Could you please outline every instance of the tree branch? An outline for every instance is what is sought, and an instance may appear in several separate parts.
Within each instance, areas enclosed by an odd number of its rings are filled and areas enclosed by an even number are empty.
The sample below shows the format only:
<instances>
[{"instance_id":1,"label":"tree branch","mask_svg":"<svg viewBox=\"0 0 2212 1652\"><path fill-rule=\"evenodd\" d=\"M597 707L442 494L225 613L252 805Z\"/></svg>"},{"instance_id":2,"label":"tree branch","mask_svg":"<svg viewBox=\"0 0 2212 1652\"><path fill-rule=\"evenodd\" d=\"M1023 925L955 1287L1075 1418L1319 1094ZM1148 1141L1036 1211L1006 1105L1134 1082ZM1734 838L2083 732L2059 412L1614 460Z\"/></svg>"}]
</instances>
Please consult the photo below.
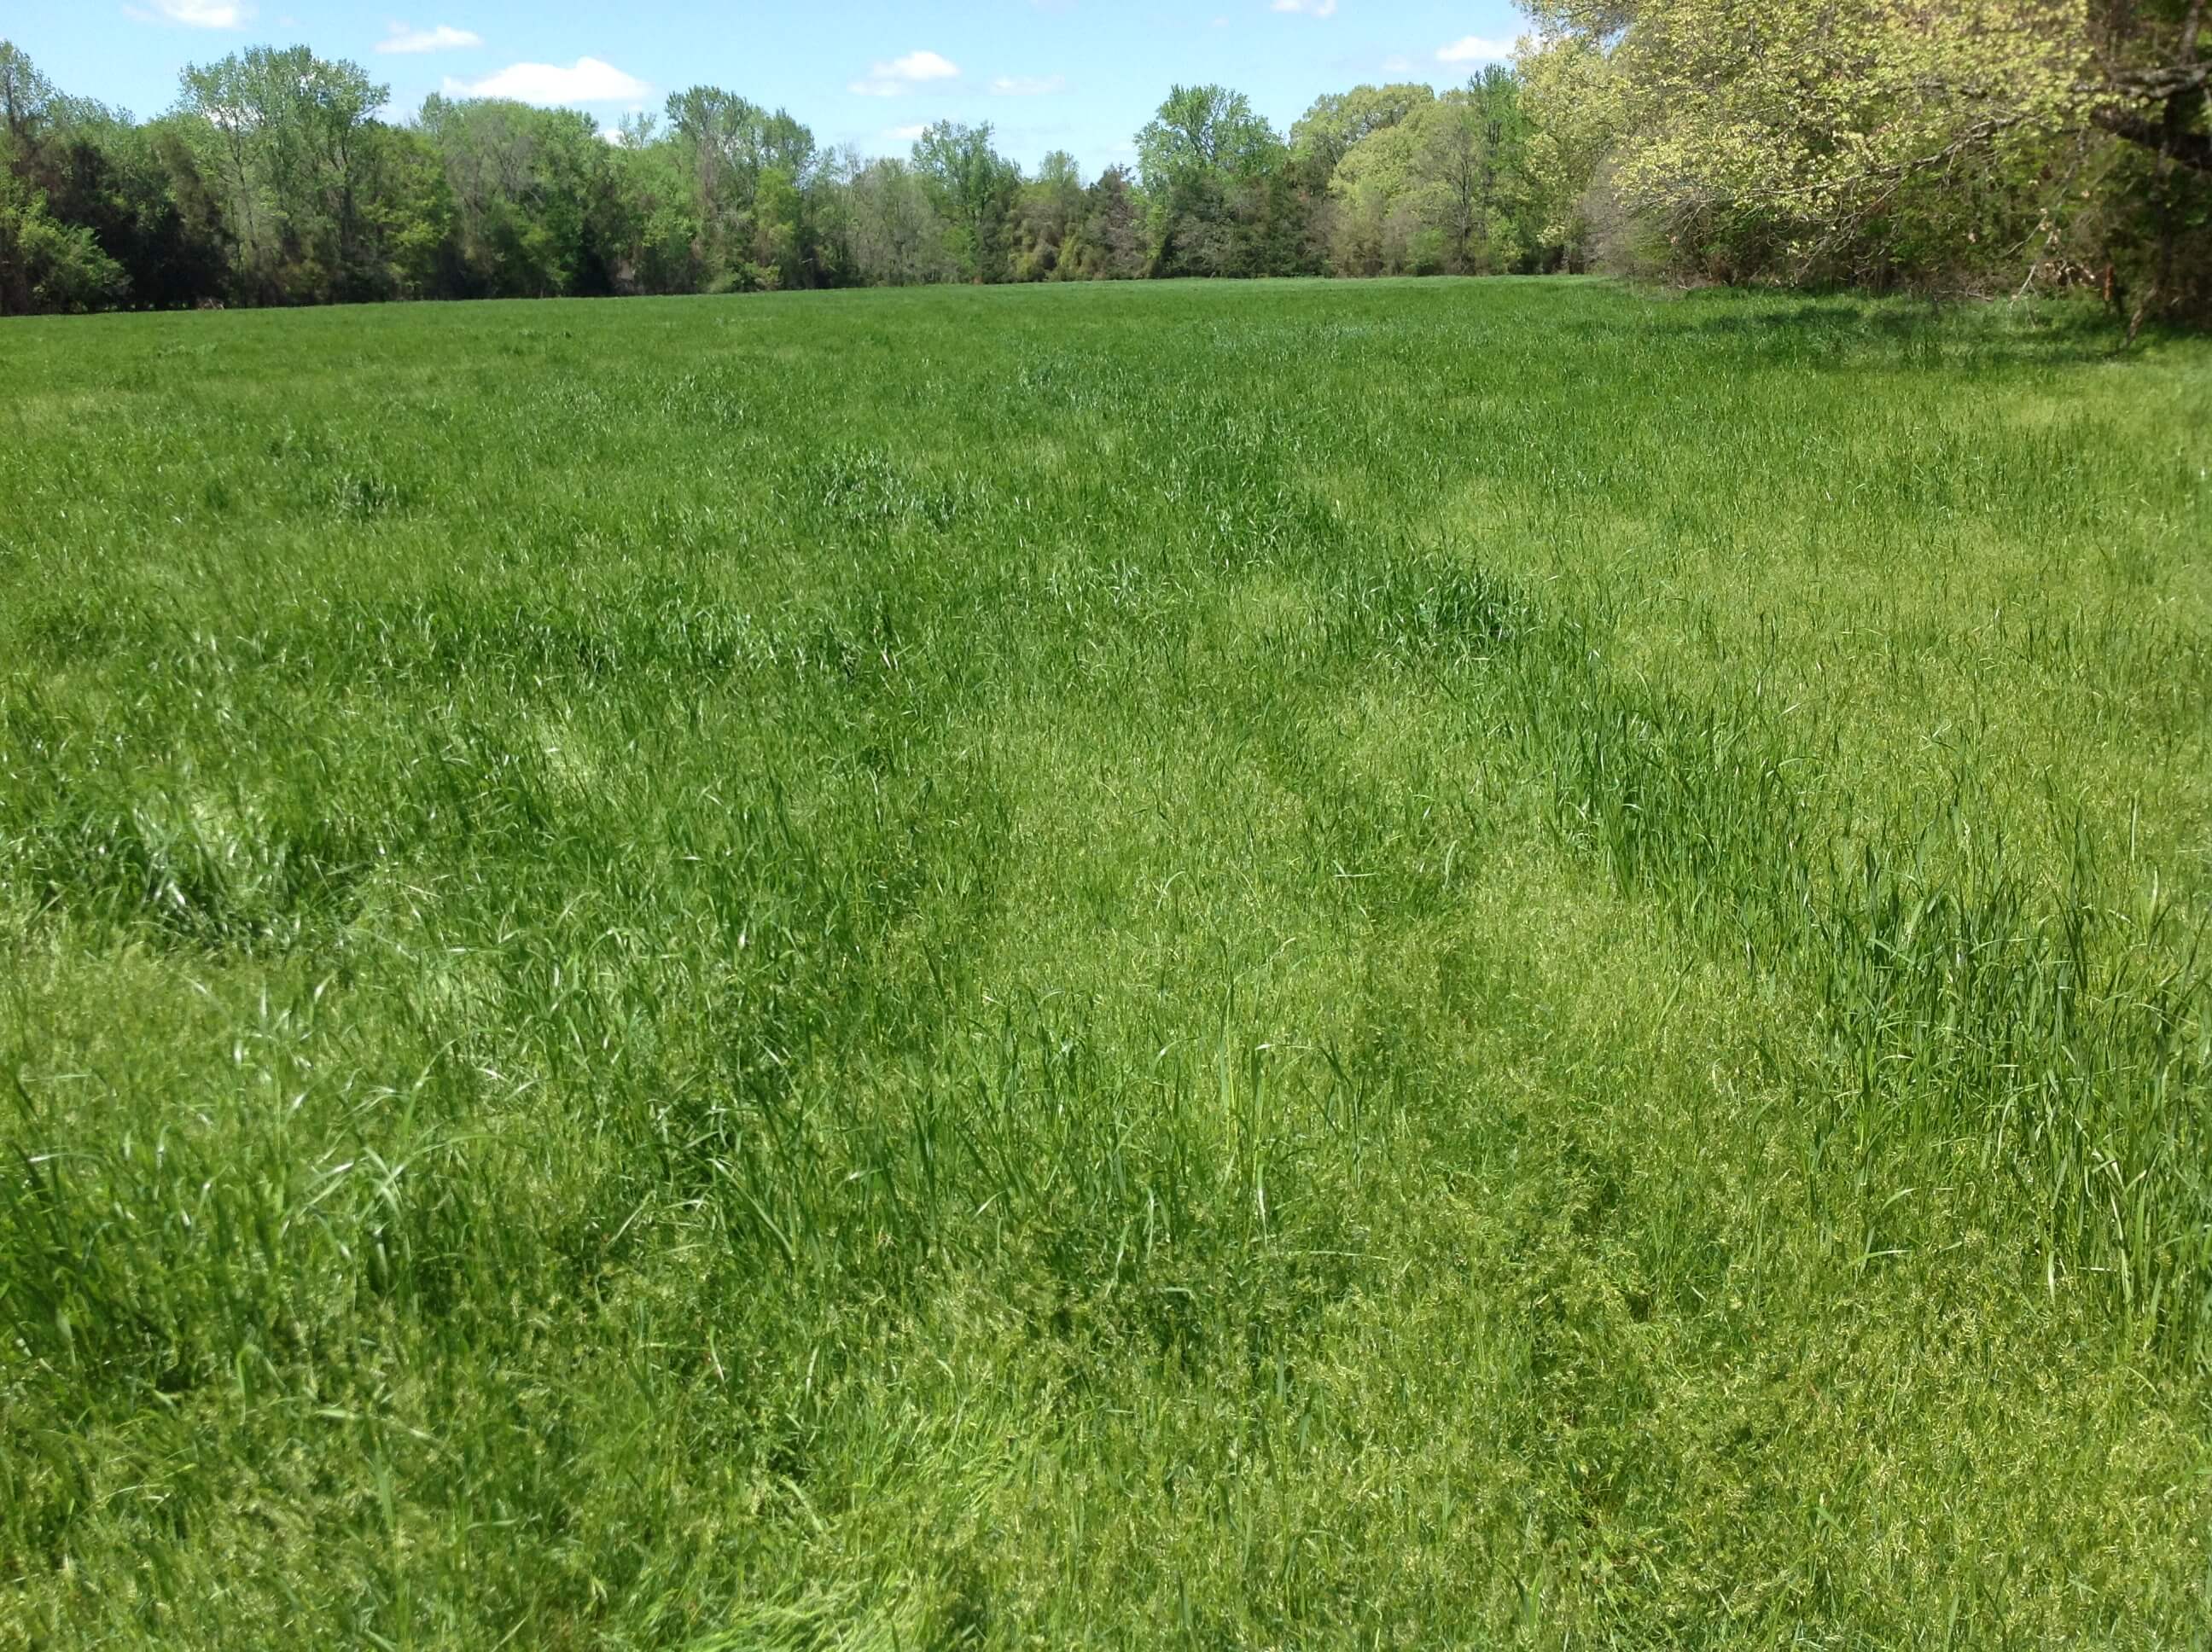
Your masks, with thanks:
<instances>
[{"instance_id":1,"label":"tree branch","mask_svg":"<svg viewBox=\"0 0 2212 1652\"><path fill-rule=\"evenodd\" d=\"M2121 108L2094 111L2091 119L2101 129L2115 136L2169 156L2176 162L2196 171L2212 173L2212 134L2188 131L2169 132L2164 124Z\"/></svg>"}]
</instances>

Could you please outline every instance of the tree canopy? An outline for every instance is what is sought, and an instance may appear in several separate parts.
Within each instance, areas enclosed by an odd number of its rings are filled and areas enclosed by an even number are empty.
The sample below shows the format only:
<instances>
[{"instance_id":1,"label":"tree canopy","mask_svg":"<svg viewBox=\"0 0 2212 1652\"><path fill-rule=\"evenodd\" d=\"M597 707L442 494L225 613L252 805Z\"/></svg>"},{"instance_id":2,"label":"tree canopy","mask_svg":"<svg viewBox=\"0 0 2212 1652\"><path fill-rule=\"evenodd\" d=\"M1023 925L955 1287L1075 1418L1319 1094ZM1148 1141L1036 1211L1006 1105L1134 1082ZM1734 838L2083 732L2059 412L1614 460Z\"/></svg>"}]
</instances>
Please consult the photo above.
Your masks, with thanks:
<instances>
[{"instance_id":1,"label":"tree canopy","mask_svg":"<svg viewBox=\"0 0 2212 1652\"><path fill-rule=\"evenodd\" d=\"M1232 88L1176 85L1134 136L1135 167L1087 180L1065 152L1025 173L988 125L934 124L899 158L827 151L799 118L714 85L691 86L611 132L579 112L434 95L404 120L362 69L298 48L254 47L185 70L173 108L145 123L56 89L15 46L0 41L0 309L755 290L855 283L1237 276L1533 273L1599 268L1679 280L1860 284L1960 293L2087 286L2130 316L2212 317L2212 132L2206 125L2205 0L1527 0L1531 27L1514 58L1455 87L1368 83L1321 95L1283 134Z\"/></svg>"}]
</instances>

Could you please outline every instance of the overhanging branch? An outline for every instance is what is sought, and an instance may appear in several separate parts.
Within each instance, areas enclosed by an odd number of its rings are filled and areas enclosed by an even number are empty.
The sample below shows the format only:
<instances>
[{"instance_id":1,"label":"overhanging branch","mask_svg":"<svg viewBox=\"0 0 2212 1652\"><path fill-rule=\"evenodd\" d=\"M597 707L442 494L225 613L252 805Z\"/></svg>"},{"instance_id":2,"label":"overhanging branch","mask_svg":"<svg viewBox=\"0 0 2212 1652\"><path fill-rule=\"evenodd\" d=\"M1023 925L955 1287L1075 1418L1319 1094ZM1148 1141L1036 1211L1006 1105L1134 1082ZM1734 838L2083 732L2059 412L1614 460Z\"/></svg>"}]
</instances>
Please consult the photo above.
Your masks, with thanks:
<instances>
[{"instance_id":1,"label":"overhanging branch","mask_svg":"<svg viewBox=\"0 0 2212 1652\"><path fill-rule=\"evenodd\" d=\"M2171 131L2163 122L2155 121L2131 110L2107 108L2093 112L2092 120L2101 129L2124 140L2148 148L2192 170L2212 173L2212 134L2193 131Z\"/></svg>"}]
</instances>

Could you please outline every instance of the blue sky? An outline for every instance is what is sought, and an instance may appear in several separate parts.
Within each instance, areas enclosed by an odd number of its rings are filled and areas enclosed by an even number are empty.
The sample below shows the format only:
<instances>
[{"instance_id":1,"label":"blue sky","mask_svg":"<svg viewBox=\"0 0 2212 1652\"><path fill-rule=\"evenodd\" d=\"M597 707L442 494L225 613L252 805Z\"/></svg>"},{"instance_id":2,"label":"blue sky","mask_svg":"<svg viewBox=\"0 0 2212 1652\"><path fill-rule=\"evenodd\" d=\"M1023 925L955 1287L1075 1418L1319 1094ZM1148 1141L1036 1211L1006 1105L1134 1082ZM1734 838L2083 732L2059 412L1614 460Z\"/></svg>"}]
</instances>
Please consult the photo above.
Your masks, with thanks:
<instances>
[{"instance_id":1,"label":"blue sky","mask_svg":"<svg viewBox=\"0 0 2212 1652\"><path fill-rule=\"evenodd\" d=\"M789 110L828 144L855 143L870 153L903 153L913 129L939 118L994 124L1003 150L1030 166L1054 147L1072 150L1089 174L1131 156L1130 139L1174 82L1218 82L1245 92L1283 130L1320 94L1369 81L1418 78L1448 86L1507 50L1523 24L1509 0L1201 0L1188 9L1142 0L979 0L965 4L820 0L810 4L709 3L702 0L0 0L0 36L14 39L59 88L150 115L173 101L179 70L252 44L306 44L325 57L353 58L391 86L393 114L410 114L428 92L478 90L586 108L610 125L632 108L658 109L669 92L703 82Z\"/></svg>"}]
</instances>

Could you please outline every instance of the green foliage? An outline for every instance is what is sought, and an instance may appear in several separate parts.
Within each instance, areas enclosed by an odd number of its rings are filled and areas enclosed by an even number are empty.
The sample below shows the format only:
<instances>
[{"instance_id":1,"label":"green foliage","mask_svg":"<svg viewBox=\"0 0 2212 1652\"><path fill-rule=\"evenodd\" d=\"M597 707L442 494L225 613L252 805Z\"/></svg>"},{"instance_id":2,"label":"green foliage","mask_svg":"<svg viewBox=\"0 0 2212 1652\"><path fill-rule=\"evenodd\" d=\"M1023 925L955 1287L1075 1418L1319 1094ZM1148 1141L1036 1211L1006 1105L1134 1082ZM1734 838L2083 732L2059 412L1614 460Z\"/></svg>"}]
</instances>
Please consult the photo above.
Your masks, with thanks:
<instances>
[{"instance_id":1,"label":"green foliage","mask_svg":"<svg viewBox=\"0 0 2212 1652\"><path fill-rule=\"evenodd\" d=\"M1263 273L1270 267L1256 256L1274 202L1270 186L1286 154L1282 141L1243 94L1217 85L1176 86L1136 140L1139 173L1148 207L1151 263L1155 274L1237 276Z\"/></svg>"},{"instance_id":2,"label":"green foliage","mask_svg":"<svg viewBox=\"0 0 2212 1652\"><path fill-rule=\"evenodd\" d=\"M856 278L867 284L902 286L952 280L956 267L944 220L939 216L920 173L904 162L894 158L875 161L854 169L845 191L844 246Z\"/></svg>"},{"instance_id":3,"label":"green foliage","mask_svg":"<svg viewBox=\"0 0 2212 1652\"><path fill-rule=\"evenodd\" d=\"M1149 261L1141 192L1124 168L1110 167L1085 189L1080 224L1072 230L1060 269L1079 279L1133 279L1146 275Z\"/></svg>"},{"instance_id":4,"label":"green foliage","mask_svg":"<svg viewBox=\"0 0 2212 1652\"><path fill-rule=\"evenodd\" d=\"M973 128L943 120L927 128L912 146L912 168L926 198L946 227L945 249L961 278L982 282L1004 279L1007 272L1009 222L1020 190L1020 169L993 148L993 129L988 123Z\"/></svg>"},{"instance_id":5,"label":"green foliage","mask_svg":"<svg viewBox=\"0 0 2212 1652\"><path fill-rule=\"evenodd\" d=\"M1398 125L1434 101L1436 93L1427 84L1416 82L1381 86L1362 85L1347 93L1326 94L1316 100L1291 130L1290 146L1293 155L1311 162L1325 182L1347 154L1371 135Z\"/></svg>"},{"instance_id":6,"label":"green foliage","mask_svg":"<svg viewBox=\"0 0 2212 1652\"><path fill-rule=\"evenodd\" d=\"M605 133L582 113L432 97L404 127L377 118L385 91L354 65L259 47L187 72L180 111L149 127L57 92L14 46L0 42L0 107L15 179L0 301L7 308L312 302L337 298L717 293L844 285L1190 276L1569 273L1595 268L1679 281L1901 287L1940 293L2087 285L2132 320L2212 315L2212 75L2199 0L1984 0L1933 9L1910 0L1536 0L1517 58L1440 95L1424 84L1364 85L1318 98L1283 140L1243 94L1219 85L1176 87L1136 137L1139 181L1115 170L1087 187L1064 153L1027 179L985 126L933 125L902 163L823 152L802 122L720 88L696 85Z\"/></svg>"},{"instance_id":7,"label":"green foliage","mask_svg":"<svg viewBox=\"0 0 2212 1652\"><path fill-rule=\"evenodd\" d=\"M363 208L369 196L368 174L378 144L373 115L388 98L388 87L371 82L356 64L318 59L306 48L254 48L184 70L179 112L194 118L183 127L200 170L216 185L234 243L237 278L243 291L265 298L286 296L309 301L382 296L374 258L364 243Z\"/></svg>"},{"instance_id":8,"label":"green foliage","mask_svg":"<svg viewBox=\"0 0 2212 1652\"><path fill-rule=\"evenodd\" d=\"M1360 274L1529 272L1565 262L1565 246L1548 243L1530 151L1530 125L1516 76L1495 67L1463 88L1411 105L1400 118L1376 124L1341 155L1329 183L1338 208L1332 228L1334 266L1341 272Z\"/></svg>"},{"instance_id":9,"label":"green foliage","mask_svg":"<svg viewBox=\"0 0 2212 1652\"><path fill-rule=\"evenodd\" d=\"M4 140L8 160L19 161L23 151L35 143L56 113L57 94L51 82L34 67L28 56L9 41L0 39L0 140Z\"/></svg>"},{"instance_id":10,"label":"green foliage","mask_svg":"<svg viewBox=\"0 0 2212 1652\"><path fill-rule=\"evenodd\" d=\"M672 165L690 184L690 218L697 281L707 291L754 290L806 284L800 188L811 176L818 161L812 133L782 110L774 113L720 88L699 87L670 97L666 106ZM673 228L662 225L647 237L658 243Z\"/></svg>"},{"instance_id":11,"label":"green foliage","mask_svg":"<svg viewBox=\"0 0 2212 1652\"><path fill-rule=\"evenodd\" d=\"M1042 162L1038 177L1022 185L1017 203L1013 270L1017 280L1066 278L1075 273L1067 257L1071 240L1077 236L1085 212L1085 191L1078 164L1066 151L1053 151Z\"/></svg>"},{"instance_id":12,"label":"green foliage","mask_svg":"<svg viewBox=\"0 0 2212 1652\"><path fill-rule=\"evenodd\" d=\"M129 285L124 270L102 251L89 227L59 222L47 211L45 196L33 192L10 169L0 169L0 311L51 310L67 312L93 308L123 294Z\"/></svg>"},{"instance_id":13,"label":"green foliage","mask_svg":"<svg viewBox=\"0 0 2212 1652\"><path fill-rule=\"evenodd\" d=\"M2201 54L2202 0L2135 6L2084 0L1970 0L1934 8L1893 0L1838 7L1820 0L1637 0L1637 3L1534 8L1550 33L1529 57L1546 113L1590 99L1597 107L1572 124L1605 129L1602 146L1582 145L1582 175L1662 230L1671 270L1701 277L1984 288L2040 278L2055 282L2142 283L2136 320L2153 309L2200 313L2211 296L2212 135L2204 122L2211 64Z\"/></svg>"},{"instance_id":14,"label":"green foliage","mask_svg":"<svg viewBox=\"0 0 2212 1652\"><path fill-rule=\"evenodd\" d=\"M2212 376L2203 342L2165 337L2125 361L2094 312L1712 293L1658 300L1599 282L1094 287L10 321L0 445L0 1646L556 1646L2193 1647L2202 1637L2212 1516L2209 987ZM1134 197L1113 173L1085 191L1087 224Z\"/></svg>"},{"instance_id":15,"label":"green foliage","mask_svg":"<svg viewBox=\"0 0 2212 1652\"><path fill-rule=\"evenodd\" d=\"M422 106L421 129L445 161L453 224L446 245L453 281L470 296L531 297L614 293L640 255L644 228L617 192L623 158L600 138L593 121L581 113L494 100L453 100L434 95Z\"/></svg>"}]
</instances>

